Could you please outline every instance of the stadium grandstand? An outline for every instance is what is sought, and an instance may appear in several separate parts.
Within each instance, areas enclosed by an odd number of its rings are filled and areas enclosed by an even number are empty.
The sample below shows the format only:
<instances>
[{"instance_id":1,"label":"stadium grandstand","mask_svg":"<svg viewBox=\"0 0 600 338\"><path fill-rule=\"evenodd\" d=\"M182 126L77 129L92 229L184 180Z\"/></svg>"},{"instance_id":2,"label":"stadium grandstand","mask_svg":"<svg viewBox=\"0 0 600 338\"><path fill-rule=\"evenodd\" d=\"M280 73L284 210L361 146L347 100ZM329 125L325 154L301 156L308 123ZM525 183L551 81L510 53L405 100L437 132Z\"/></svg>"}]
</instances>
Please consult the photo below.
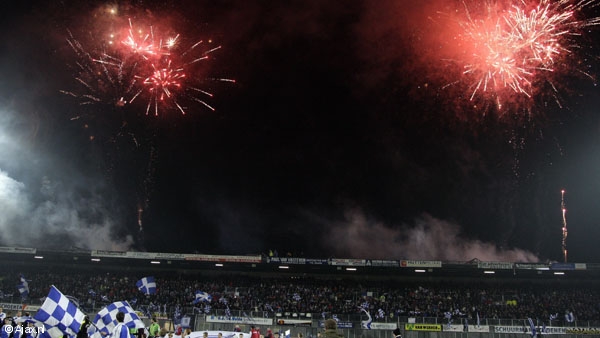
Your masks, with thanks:
<instances>
[{"instance_id":1,"label":"stadium grandstand","mask_svg":"<svg viewBox=\"0 0 600 338\"><path fill-rule=\"evenodd\" d=\"M324 258L278 257L262 254L241 256L86 250L41 250L33 248L0 247L2 266L0 274L0 307L10 316L22 311L36 313L53 285L91 317L112 302L127 301L147 324L152 316L158 318L164 335L182 323L189 324L194 331L213 330L233 330L237 326L244 332L250 332L250 325L257 325L265 333L268 327L284 336L301 334L305 337L317 337L323 329L324 319L334 318L345 337L390 337L392 330L399 328L405 338L475 335L479 337L554 334L567 336L586 335L600 335L600 264L546 262L542 263L486 262L475 259L464 262ZM156 289L151 292L142 292L139 282L151 275Z\"/></svg>"}]
</instances>

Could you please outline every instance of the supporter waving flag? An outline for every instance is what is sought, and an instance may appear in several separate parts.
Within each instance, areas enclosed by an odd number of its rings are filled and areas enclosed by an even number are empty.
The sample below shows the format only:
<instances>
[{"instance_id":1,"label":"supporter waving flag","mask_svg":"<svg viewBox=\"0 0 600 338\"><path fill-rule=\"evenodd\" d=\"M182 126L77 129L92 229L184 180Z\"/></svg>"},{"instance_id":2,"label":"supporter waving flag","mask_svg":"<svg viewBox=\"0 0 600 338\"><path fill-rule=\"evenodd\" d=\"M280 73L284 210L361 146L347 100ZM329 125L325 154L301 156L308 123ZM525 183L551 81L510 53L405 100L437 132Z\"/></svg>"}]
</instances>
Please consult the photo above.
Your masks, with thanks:
<instances>
[{"instance_id":1,"label":"supporter waving flag","mask_svg":"<svg viewBox=\"0 0 600 338\"><path fill-rule=\"evenodd\" d=\"M54 286L52 285L49 293L42 305L35 315L34 319L44 324L45 328L50 332L57 332L56 337L65 335L75 336L80 329L85 316L83 312L81 311L65 296ZM55 338L54 334L52 337Z\"/></svg>"},{"instance_id":2,"label":"supporter waving flag","mask_svg":"<svg viewBox=\"0 0 600 338\"><path fill-rule=\"evenodd\" d=\"M29 289L28 282L23 275L20 275L20 279L18 285L17 283L17 288L20 294L22 299L26 299L27 298L29 293Z\"/></svg>"},{"instance_id":3,"label":"supporter waving flag","mask_svg":"<svg viewBox=\"0 0 600 338\"><path fill-rule=\"evenodd\" d=\"M150 276L149 277L145 277L139 280L136 284L137 288L145 294L147 295L156 294L156 283L154 277Z\"/></svg>"},{"instance_id":4,"label":"supporter waving flag","mask_svg":"<svg viewBox=\"0 0 600 338\"><path fill-rule=\"evenodd\" d=\"M127 301L118 301L110 304L103 308L96 316L93 321L93 323L97 330L93 337L99 338L110 334L118 323L117 322L116 316L118 312L122 312L125 314L123 324L130 329L138 328L145 328L145 325Z\"/></svg>"}]
</instances>

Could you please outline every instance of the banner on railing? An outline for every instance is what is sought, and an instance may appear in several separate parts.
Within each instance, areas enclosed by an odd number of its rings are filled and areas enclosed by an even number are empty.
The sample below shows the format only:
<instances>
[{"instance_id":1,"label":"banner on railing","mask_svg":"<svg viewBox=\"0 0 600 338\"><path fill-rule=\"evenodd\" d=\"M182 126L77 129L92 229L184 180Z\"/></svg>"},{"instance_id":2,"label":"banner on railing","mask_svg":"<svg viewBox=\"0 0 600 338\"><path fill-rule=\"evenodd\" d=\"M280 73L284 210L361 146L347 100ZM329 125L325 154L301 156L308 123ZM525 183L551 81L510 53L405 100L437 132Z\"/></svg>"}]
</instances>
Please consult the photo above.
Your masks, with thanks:
<instances>
[{"instance_id":1,"label":"banner on railing","mask_svg":"<svg viewBox=\"0 0 600 338\"><path fill-rule=\"evenodd\" d=\"M22 304L6 303L0 303L0 308L2 308L4 310L8 310L12 311L21 310L23 306Z\"/></svg>"},{"instance_id":2,"label":"banner on railing","mask_svg":"<svg viewBox=\"0 0 600 338\"><path fill-rule=\"evenodd\" d=\"M261 256L235 256L217 255L195 254L185 254L185 260L202 261L210 262L231 263L262 263Z\"/></svg>"},{"instance_id":3,"label":"banner on railing","mask_svg":"<svg viewBox=\"0 0 600 338\"><path fill-rule=\"evenodd\" d=\"M494 326L494 333L522 333L531 334L531 326ZM541 327L536 327L537 332L544 334L567 334L568 328L562 327Z\"/></svg>"},{"instance_id":4,"label":"banner on railing","mask_svg":"<svg viewBox=\"0 0 600 338\"><path fill-rule=\"evenodd\" d=\"M400 266L403 267L426 268L441 268L442 266L442 262L440 261L417 260L416 260L404 260L400 261Z\"/></svg>"},{"instance_id":5,"label":"banner on railing","mask_svg":"<svg viewBox=\"0 0 600 338\"><path fill-rule=\"evenodd\" d=\"M440 324L420 324L406 323L405 326L405 330L408 331L433 331L437 332L442 331L442 325Z\"/></svg>"},{"instance_id":6,"label":"banner on railing","mask_svg":"<svg viewBox=\"0 0 600 338\"><path fill-rule=\"evenodd\" d=\"M171 253L140 252L130 251L126 252L122 251L94 250L91 250L91 256L94 257L119 258L142 259L157 259L178 260L184 260L187 254Z\"/></svg>"},{"instance_id":7,"label":"banner on railing","mask_svg":"<svg viewBox=\"0 0 600 338\"><path fill-rule=\"evenodd\" d=\"M479 325L481 326L473 325L468 325L466 329L464 325L456 324L452 324L450 325L444 325L443 327L443 331L448 332L467 332L486 333L490 332L490 329L488 325Z\"/></svg>"},{"instance_id":8,"label":"banner on railing","mask_svg":"<svg viewBox=\"0 0 600 338\"><path fill-rule=\"evenodd\" d=\"M273 325L273 320L269 318L256 318L245 316L244 317L238 316L223 316L207 315L205 318L205 322L220 323L247 324L264 325L264 326Z\"/></svg>"},{"instance_id":9,"label":"banner on railing","mask_svg":"<svg viewBox=\"0 0 600 338\"><path fill-rule=\"evenodd\" d=\"M516 269L535 270L547 270L550 268L549 264L539 263L515 263L515 267Z\"/></svg>"},{"instance_id":10,"label":"banner on railing","mask_svg":"<svg viewBox=\"0 0 600 338\"><path fill-rule=\"evenodd\" d=\"M313 323L311 319L278 319L277 322L278 325L288 325L305 326L309 326Z\"/></svg>"},{"instance_id":11,"label":"banner on railing","mask_svg":"<svg viewBox=\"0 0 600 338\"><path fill-rule=\"evenodd\" d=\"M600 335L600 328L596 328L589 327L585 328L566 328L566 333L569 334L588 335Z\"/></svg>"},{"instance_id":12,"label":"banner on railing","mask_svg":"<svg viewBox=\"0 0 600 338\"><path fill-rule=\"evenodd\" d=\"M365 262L367 266L378 267L399 267L399 261L393 260L383 260L369 259Z\"/></svg>"},{"instance_id":13,"label":"banner on railing","mask_svg":"<svg viewBox=\"0 0 600 338\"><path fill-rule=\"evenodd\" d=\"M479 261L476 266L480 269L498 269L496 270L505 269L512 269L513 267L513 263L511 262L483 262Z\"/></svg>"},{"instance_id":14,"label":"banner on railing","mask_svg":"<svg viewBox=\"0 0 600 338\"><path fill-rule=\"evenodd\" d=\"M307 264L306 260L305 258L295 257L268 257L267 259L267 263L282 264L298 265L302 265Z\"/></svg>"},{"instance_id":15,"label":"banner on railing","mask_svg":"<svg viewBox=\"0 0 600 338\"><path fill-rule=\"evenodd\" d=\"M330 260L330 264L333 266L365 266L366 262L366 260L362 259L338 259L334 258Z\"/></svg>"},{"instance_id":16,"label":"banner on railing","mask_svg":"<svg viewBox=\"0 0 600 338\"><path fill-rule=\"evenodd\" d=\"M552 271L553 270L585 270L588 268L587 267L586 263L552 263L550 267Z\"/></svg>"},{"instance_id":17,"label":"banner on railing","mask_svg":"<svg viewBox=\"0 0 600 338\"><path fill-rule=\"evenodd\" d=\"M350 322L342 321L338 321L337 324L337 328L339 329L343 329L347 328L348 329L350 328L354 328L354 323ZM319 322L319 326L320 328L324 328L325 326L325 321L321 320Z\"/></svg>"},{"instance_id":18,"label":"banner on railing","mask_svg":"<svg viewBox=\"0 0 600 338\"><path fill-rule=\"evenodd\" d=\"M0 253L13 253L32 254L36 254L36 249L34 248L29 248L11 247L0 247Z\"/></svg>"},{"instance_id":19,"label":"banner on railing","mask_svg":"<svg viewBox=\"0 0 600 338\"><path fill-rule=\"evenodd\" d=\"M389 330L391 331L397 328L397 324L395 323L372 322L371 322L369 326L369 329L374 330Z\"/></svg>"}]
</instances>

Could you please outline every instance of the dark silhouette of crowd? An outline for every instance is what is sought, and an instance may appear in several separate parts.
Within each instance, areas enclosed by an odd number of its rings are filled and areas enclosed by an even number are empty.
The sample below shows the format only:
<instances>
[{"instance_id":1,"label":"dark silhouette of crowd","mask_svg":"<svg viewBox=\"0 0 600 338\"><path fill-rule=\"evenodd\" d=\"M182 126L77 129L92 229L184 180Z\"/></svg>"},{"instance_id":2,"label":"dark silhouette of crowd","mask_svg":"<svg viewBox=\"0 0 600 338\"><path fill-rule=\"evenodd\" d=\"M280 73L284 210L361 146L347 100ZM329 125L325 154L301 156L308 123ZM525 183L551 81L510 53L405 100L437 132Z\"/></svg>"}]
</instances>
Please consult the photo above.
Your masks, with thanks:
<instances>
[{"instance_id":1,"label":"dark silhouette of crowd","mask_svg":"<svg viewBox=\"0 0 600 338\"><path fill-rule=\"evenodd\" d=\"M45 270L0 272L0 295L5 303L11 297L18 298L19 294L15 286L21 273L29 282L29 303L38 302L47 295L50 286L54 285L65 294L77 298L82 308L98 310L104 305L114 301L127 300L136 308L152 305L156 312L173 313L175 308L203 313L214 313L228 311L262 312L268 315L279 312L288 312L336 315L359 314L363 308L379 320L394 320L399 316L444 318L449 311L454 317L469 318L473 324L476 317L498 319L551 318L564 319L565 312L571 312L577 320L598 320L600 316L600 290L591 283L577 285L548 281L484 281L475 279L455 281L442 280L436 281L366 280L316 277L292 277L288 275L273 276L226 274L208 276L191 274L155 274L158 292L154 295L144 295L136 288L136 281L145 276L126 272L70 271ZM196 289L211 294L212 302L194 302Z\"/></svg>"}]
</instances>

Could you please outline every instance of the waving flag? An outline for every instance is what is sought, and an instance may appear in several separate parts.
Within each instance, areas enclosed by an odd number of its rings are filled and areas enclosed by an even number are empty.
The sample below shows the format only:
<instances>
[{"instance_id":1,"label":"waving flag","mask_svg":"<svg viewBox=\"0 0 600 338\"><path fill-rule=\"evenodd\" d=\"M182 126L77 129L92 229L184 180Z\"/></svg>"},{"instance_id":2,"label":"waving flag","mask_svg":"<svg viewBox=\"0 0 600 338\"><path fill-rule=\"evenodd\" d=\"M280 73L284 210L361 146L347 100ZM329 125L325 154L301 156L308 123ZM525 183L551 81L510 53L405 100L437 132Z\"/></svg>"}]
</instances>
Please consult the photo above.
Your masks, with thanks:
<instances>
[{"instance_id":1,"label":"waving flag","mask_svg":"<svg viewBox=\"0 0 600 338\"><path fill-rule=\"evenodd\" d=\"M43 304L34 317L35 320L42 322L48 331L54 328L59 330L52 330L52 332L56 332L60 331L61 336L65 334L75 336L80 329L85 315L65 296L54 286L51 286L50 291Z\"/></svg>"},{"instance_id":2,"label":"waving flag","mask_svg":"<svg viewBox=\"0 0 600 338\"><path fill-rule=\"evenodd\" d=\"M575 317L573 313L574 312L568 311L565 314L565 321L571 323L575 321Z\"/></svg>"},{"instance_id":3,"label":"waving flag","mask_svg":"<svg viewBox=\"0 0 600 338\"><path fill-rule=\"evenodd\" d=\"M156 292L156 283L154 277L150 276L151 277L145 277L140 280L136 283L136 285L140 291L147 295L155 294Z\"/></svg>"},{"instance_id":4,"label":"waving flag","mask_svg":"<svg viewBox=\"0 0 600 338\"><path fill-rule=\"evenodd\" d=\"M93 321L93 325L98 329L94 335L96 337L102 337L104 334L109 335L117 324L116 315L119 312L123 312L125 316L123 323L125 325L130 329L137 328L145 328L145 325L127 301L118 301L110 304L103 308L96 316Z\"/></svg>"},{"instance_id":5,"label":"waving flag","mask_svg":"<svg viewBox=\"0 0 600 338\"><path fill-rule=\"evenodd\" d=\"M365 313L367 315L368 319L364 321L361 321L361 327L364 329L371 329L372 318L369 312L363 308L360 310ZM336 315L334 315L332 316L335 321L338 322L338 319Z\"/></svg>"},{"instance_id":6,"label":"waving flag","mask_svg":"<svg viewBox=\"0 0 600 338\"><path fill-rule=\"evenodd\" d=\"M197 290L195 294L195 299L193 303L196 304L200 302L211 302L212 300L212 296L209 294L205 292Z\"/></svg>"},{"instance_id":7,"label":"waving flag","mask_svg":"<svg viewBox=\"0 0 600 338\"><path fill-rule=\"evenodd\" d=\"M29 292L29 288L27 280L25 279L23 275L22 276L21 274L19 283L17 284L17 288L20 294L22 299L26 299L28 296Z\"/></svg>"},{"instance_id":8,"label":"waving flag","mask_svg":"<svg viewBox=\"0 0 600 338\"><path fill-rule=\"evenodd\" d=\"M181 309L178 304L175 308L173 316L173 323L177 325L178 324L180 324L181 320Z\"/></svg>"},{"instance_id":9,"label":"waving flag","mask_svg":"<svg viewBox=\"0 0 600 338\"><path fill-rule=\"evenodd\" d=\"M536 337L536 329L532 319L530 318L527 319L527 320L529 324L531 332L531 336L532 338Z\"/></svg>"}]
</instances>

